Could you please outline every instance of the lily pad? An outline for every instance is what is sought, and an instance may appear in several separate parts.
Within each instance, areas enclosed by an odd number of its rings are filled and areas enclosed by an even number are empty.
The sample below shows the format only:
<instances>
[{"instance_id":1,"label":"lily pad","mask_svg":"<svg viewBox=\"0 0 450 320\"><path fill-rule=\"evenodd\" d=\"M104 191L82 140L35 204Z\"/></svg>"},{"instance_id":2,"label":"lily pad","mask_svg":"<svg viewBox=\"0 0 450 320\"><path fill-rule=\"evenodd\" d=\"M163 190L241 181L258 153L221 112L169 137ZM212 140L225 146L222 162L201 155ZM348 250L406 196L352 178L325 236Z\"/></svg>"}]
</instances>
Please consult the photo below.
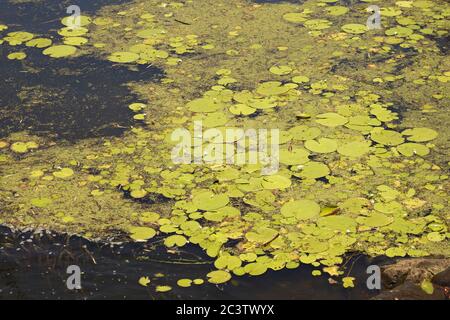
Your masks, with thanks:
<instances>
[{"instance_id":1,"label":"lily pad","mask_svg":"<svg viewBox=\"0 0 450 320\"><path fill-rule=\"evenodd\" d=\"M66 57L75 54L77 50L77 48L73 46L67 45L57 45L46 48L43 52L44 55L47 55L53 58L57 58Z\"/></svg>"},{"instance_id":2,"label":"lily pad","mask_svg":"<svg viewBox=\"0 0 450 320\"><path fill-rule=\"evenodd\" d=\"M354 34L362 34L369 30L368 29L366 25L360 24L350 23L352 24L347 24L342 26L342 30L347 33Z\"/></svg>"},{"instance_id":3,"label":"lily pad","mask_svg":"<svg viewBox=\"0 0 450 320\"><path fill-rule=\"evenodd\" d=\"M175 246L180 247L184 246L187 242L187 240L184 236L180 235L173 235L168 237L164 240L164 244L168 247L173 247Z\"/></svg>"},{"instance_id":4,"label":"lily pad","mask_svg":"<svg viewBox=\"0 0 450 320\"><path fill-rule=\"evenodd\" d=\"M302 148L293 148L292 150L286 149L284 149L280 150L279 154L280 158L280 162L283 164L290 165L294 165L303 164L309 161L309 155L310 155L308 151Z\"/></svg>"},{"instance_id":5,"label":"lily pad","mask_svg":"<svg viewBox=\"0 0 450 320\"><path fill-rule=\"evenodd\" d=\"M303 22L307 20L307 16L303 13L293 12L291 13L287 13L283 15L283 19L289 22L295 23L299 23Z\"/></svg>"},{"instance_id":6,"label":"lily pad","mask_svg":"<svg viewBox=\"0 0 450 320\"><path fill-rule=\"evenodd\" d=\"M256 112L256 109L245 104L237 104L230 107L229 110L232 114L239 115L248 115L252 114Z\"/></svg>"},{"instance_id":7,"label":"lily pad","mask_svg":"<svg viewBox=\"0 0 450 320\"><path fill-rule=\"evenodd\" d=\"M285 189L291 186L291 180L287 177L280 175L272 175L263 178L262 185L264 189Z\"/></svg>"},{"instance_id":8,"label":"lily pad","mask_svg":"<svg viewBox=\"0 0 450 320\"><path fill-rule=\"evenodd\" d=\"M280 65L282 66L273 66L268 70L272 73L276 75L286 75L291 73L292 72L292 68L288 66L284 65Z\"/></svg>"},{"instance_id":9,"label":"lily pad","mask_svg":"<svg viewBox=\"0 0 450 320\"><path fill-rule=\"evenodd\" d=\"M147 287L148 285L149 283L150 285L151 279L150 281L149 277L141 277L140 279L139 277L138 283L142 286Z\"/></svg>"},{"instance_id":10,"label":"lily pad","mask_svg":"<svg viewBox=\"0 0 450 320\"><path fill-rule=\"evenodd\" d=\"M215 284L221 284L226 282L230 280L231 278L231 274L228 272L221 270L215 270L217 271L213 271L207 274L208 280L208 282Z\"/></svg>"},{"instance_id":11,"label":"lily pad","mask_svg":"<svg viewBox=\"0 0 450 320\"><path fill-rule=\"evenodd\" d=\"M312 161L300 166L300 172L296 173L294 173L294 175L304 179L317 179L323 177L324 177L330 174L330 170L328 166L326 164L319 162Z\"/></svg>"},{"instance_id":12,"label":"lily pad","mask_svg":"<svg viewBox=\"0 0 450 320\"><path fill-rule=\"evenodd\" d=\"M358 223L372 228L385 226L393 222L394 218L381 213L376 212L372 212L368 217L358 217L357 220Z\"/></svg>"},{"instance_id":13,"label":"lily pad","mask_svg":"<svg viewBox=\"0 0 450 320\"><path fill-rule=\"evenodd\" d=\"M190 287L193 281L190 279L180 279L177 281L177 285L184 288Z\"/></svg>"},{"instance_id":14,"label":"lily pad","mask_svg":"<svg viewBox=\"0 0 450 320\"><path fill-rule=\"evenodd\" d=\"M295 141L296 140L311 140L316 138L321 134L321 130L319 128L315 127L311 127L304 125L300 125L289 129L288 131Z\"/></svg>"},{"instance_id":15,"label":"lily pad","mask_svg":"<svg viewBox=\"0 0 450 320\"><path fill-rule=\"evenodd\" d=\"M337 143L336 140L327 138L320 138L316 141L317 140L307 140L305 143L305 148L306 148L311 151L318 153L330 153L336 151L337 147Z\"/></svg>"},{"instance_id":16,"label":"lily pad","mask_svg":"<svg viewBox=\"0 0 450 320\"><path fill-rule=\"evenodd\" d=\"M48 198L43 197L41 198L35 198L31 200L31 204L36 207L40 208L44 208L52 204L53 202L52 200Z\"/></svg>"},{"instance_id":17,"label":"lily pad","mask_svg":"<svg viewBox=\"0 0 450 320\"><path fill-rule=\"evenodd\" d=\"M355 158L360 157L368 153L369 153L370 149L371 142L369 141L353 141L355 142L350 142L345 144L338 147L337 150L340 154L348 157Z\"/></svg>"},{"instance_id":18,"label":"lily pad","mask_svg":"<svg viewBox=\"0 0 450 320\"><path fill-rule=\"evenodd\" d=\"M26 58L27 57L26 53L22 52L13 52L15 53L11 53L7 55L7 58L11 60L22 60Z\"/></svg>"},{"instance_id":19,"label":"lily pad","mask_svg":"<svg viewBox=\"0 0 450 320\"><path fill-rule=\"evenodd\" d=\"M220 208L225 207L229 202L229 197L225 194L214 194L213 192L209 191L205 191L197 194L193 197L193 204L199 209L207 211L216 210Z\"/></svg>"},{"instance_id":20,"label":"lily pad","mask_svg":"<svg viewBox=\"0 0 450 320\"><path fill-rule=\"evenodd\" d=\"M402 132L403 135L407 136L407 140L417 142L424 142L429 141L435 139L438 135L438 134L435 130L421 127L422 128L419 128L407 129Z\"/></svg>"},{"instance_id":21,"label":"lily pad","mask_svg":"<svg viewBox=\"0 0 450 320\"><path fill-rule=\"evenodd\" d=\"M194 112L214 112L219 110L222 106L223 105L216 100L212 98L200 98L191 101L186 104L186 108L191 111Z\"/></svg>"},{"instance_id":22,"label":"lily pad","mask_svg":"<svg viewBox=\"0 0 450 320\"><path fill-rule=\"evenodd\" d=\"M373 129L370 133L371 139L377 143L389 146L395 146L400 144L404 142L404 139L401 134L395 131L391 130L386 130L378 127Z\"/></svg>"},{"instance_id":23,"label":"lily pad","mask_svg":"<svg viewBox=\"0 0 450 320\"><path fill-rule=\"evenodd\" d=\"M36 38L26 42L25 45L29 47L44 48L48 47L52 45L52 41L51 39L43 38Z\"/></svg>"},{"instance_id":24,"label":"lily pad","mask_svg":"<svg viewBox=\"0 0 450 320\"><path fill-rule=\"evenodd\" d=\"M149 227L134 227L130 228L130 237L136 241L145 241L152 238L156 235L156 231L153 229Z\"/></svg>"},{"instance_id":25,"label":"lily pad","mask_svg":"<svg viewBox=\"0 0 450 320\"><path fill-rule=\"evenodd\" d=\"M54 176L58 178L64 179L71 178L69 177L73 176L74 172L72 169L68 168L62 168L62 169L58 171L53 173Z\"/></svg>"},{"instance_id":26,"label":"lily pad","mask_svg":"<svg viewBox=\"0 0 450 320\"><path fill-rule=\"evenodd\" d=\"M398 152L405 156L410 157L414 155L424 156L428 154L429 154L430 151L428 147L424 145L415 143L404 143L396 147L398 151Z\"/></svg>"},{"instance_id":27,"label":"lily pad","mask_svg":"<svg viewBox=\"0 0 450 320\"><path fill-rule=\"evenodd\" d=\"M316 122L322 125L330 127L334 127L341 126L347 123L348 119L345 117L337 113L325 113L317 115L317 119Z\"/></svg>"},{"instance_id":28,"label":"lily pad","mask_svg":"<svg viewBox=\"0 0 450 320\"><path fill-rule=\"evenodd\" d=\"M110 61L118 63L130 63L134 62L139 59L139 54L131 52L113 52L108 58Z\"/></svg>"},{"instance_id":29,"label":"lily pad","mask_svg":"<svg viewBox=\"0 0 450 320\"><path fill-rule=\"evenodd\" d=\"M239 257L234 256L230 255L227 255L219 257L214 264L217 269L224 269L233 270L240 267L242 264L242 262Z\"/></svg>"},{"instance_id":30,"label":"lily pad","mask_svg":"<svg viewBox=\"0 0 450 320\"><path fill-rule=\"evenodd\" d=\"M352 218L345 216L326 216L318 219L317 224L319 227L323 228L327 228L333 230L340 231L344 233L351 232L355 232L356 230L356 222Z\"/></svg>"},{"instance_id":31,"label":"lily pad","mask_svg":"<svg viewBox=\"0 0 450 320\"><path fill-rule=\"evenodd\" d=\"M288 217L293 217L299 220L306 220L311 219L319 215L320 211L320 206L315 202L311 200L303 199L305 200L300 200L290 201L284 204L281 208L280 212L283 216Z\"/></svg>"}]
</instances>

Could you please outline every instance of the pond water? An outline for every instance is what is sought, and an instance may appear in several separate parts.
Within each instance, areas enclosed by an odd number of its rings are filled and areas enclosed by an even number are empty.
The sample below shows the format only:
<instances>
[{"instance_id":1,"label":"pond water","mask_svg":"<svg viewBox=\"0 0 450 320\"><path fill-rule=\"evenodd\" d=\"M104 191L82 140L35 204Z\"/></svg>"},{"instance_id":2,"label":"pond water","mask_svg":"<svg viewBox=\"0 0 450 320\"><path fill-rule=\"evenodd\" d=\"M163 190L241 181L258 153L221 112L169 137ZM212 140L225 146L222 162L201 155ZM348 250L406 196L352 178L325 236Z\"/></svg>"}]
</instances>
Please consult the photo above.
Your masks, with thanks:
<instances>
[{"instance_id":1,"label":"pond water","mask_svg":"<svg viewBox=\"0 0 450 320\"><path fill-rule=\"evenodd\" d=\"M379 292L366 288L367 266L385 264L398 257L449 256L449 152L450 60L448 55L450 6L447 1L335 0L275 1L268 0L164 1L153 0L115 1L0 0L0 299L369 299ZM238 137L215 140L229 129L268 130L279 154L269 154L280 165L274 175L264 175L265 159L257 152L259 163L220 162L219 154L235 160L222 150L236 142L250 159L256 147ZM173 132L189 132L188 163L175 162ZM82 290L67 290L67 266L78 265L82 271ZM373 30L366 26L369 5L379 6L382 27ZM81 8L81 28L70 28L66 7L75 4ZM211 140L189 135L199 121ZM192 146L199 141L204 150L198 154ZM202 285L190 284L196 278Z\"/></svg>"},{"instance_id":2,"label":"pond water","mask_svg":"<svg viewBox=\"0 0 450 320\"><path fill-rule=\"evenodd\" d=\"M0 299L194 299L198 300L213 299L277 299L367 299L376 295L380 291L367 289L364 281L360 281L355 289L349 291L336 284L330 285L326 276L310 277L313 268L305 265L295 270L273 271L259 277L251 277L245 276L237 278L225 285L206 285L188 288L176 288L167 293L160 294L136 284L141 275L148 275L152 282L161 285L171 284L187 274L195 279L212 270L211 265L214 261L193 245L170 254L163 246L156 244L149 245L117 244L113 246L103 243L92 243L80 237L54 234L43 232L35 234L31 232L17 234L6 228L0 228ZM352 254L346 259L344 271L350 275L362 280L368 277L366 270L369 265L389 263L390 259L382 258L372 259L359 254ZM66 272L69 265L78 265L82 272L82 290L68 290L65 282L69 276ZM165 277L158 277L158 273L163 273Z\"/></svg>"}]
</instances>

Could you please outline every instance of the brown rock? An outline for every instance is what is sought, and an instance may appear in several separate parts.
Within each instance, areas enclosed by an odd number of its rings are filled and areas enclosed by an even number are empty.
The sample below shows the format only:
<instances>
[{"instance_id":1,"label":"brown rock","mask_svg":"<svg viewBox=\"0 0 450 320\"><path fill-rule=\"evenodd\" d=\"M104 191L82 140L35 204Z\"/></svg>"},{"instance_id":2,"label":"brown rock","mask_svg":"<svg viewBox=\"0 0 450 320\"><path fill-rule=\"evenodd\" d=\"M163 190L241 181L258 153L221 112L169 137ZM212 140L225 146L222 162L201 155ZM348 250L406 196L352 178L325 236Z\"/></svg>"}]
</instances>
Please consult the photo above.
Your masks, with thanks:
<instances>
[{"instance_id":1,"label":"brown rock","mask_svg":"<svg viewBox=\"0 0 450 320\"><path fill-rule=\"evenodd\" d=\"M445 258L441 259L437 258L417 258L413 259L406 259L400 260L394 264L385 266L382 269L382 275L383 283L386 288L393 288L407 281L411 281L412 283L419 284L425 279L430 279L435 275L450 267L450 258Z\"/></svg>"},{"instance_id":2,"label":"brown rock","mask_svg":"<svg viewBox=\"0 0 450 320\"><path fill-rule=\"evenodd\" d=\"M446 298L444 291L440 288L435 288L434 292L430 295L424 292L419 285L416 284L411 281L407 281L391 290L386 290L381 293L373 298L371 300L445 300Z\"/></svg>"},{"instance_id":3,"label":"brown rock","mask_svg":"<svg viewBox=\"0 0 450 320\"><path fill-rule=\"evenodd\" d=\"M434 276L433 277L431 281L435 284L444 287L450 287L450 267L439 273Z\"/></svg>"}]
</instances>

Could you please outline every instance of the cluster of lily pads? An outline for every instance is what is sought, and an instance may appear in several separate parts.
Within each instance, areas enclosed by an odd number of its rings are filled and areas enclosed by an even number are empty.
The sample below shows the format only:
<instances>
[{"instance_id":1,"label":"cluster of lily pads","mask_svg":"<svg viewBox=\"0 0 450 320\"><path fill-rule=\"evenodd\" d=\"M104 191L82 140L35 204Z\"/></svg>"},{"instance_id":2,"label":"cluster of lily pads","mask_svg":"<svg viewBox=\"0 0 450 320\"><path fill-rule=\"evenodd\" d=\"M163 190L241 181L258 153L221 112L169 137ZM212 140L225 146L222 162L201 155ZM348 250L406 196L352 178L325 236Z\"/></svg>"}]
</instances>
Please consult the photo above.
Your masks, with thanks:
<instances>
[{"instance_id":1,"label":"cluster of lily pads","mask_svg":"<svg viewBox=\"0 0 450 320\"><path fill-rule=\"evenodd\" d=\"M72 29L67 26L58 32L64 37L64 45L54 46L43 40L36 41L52 57L63 56L84 44L88 30L95 39L105 35L106 43L94 42L93 46L115 63L140 64L163 64L173 79L167 78L157 85L147 83L140 92L155 92L161 102L146 98L126 106L134 112L133 118L149 126L133 127L125 137L102 139L100 144L57 149L57 155L50 150L36 151L36 144L20 141L0 142L1 152L24 170L9 175L4 184L22 196L11 201L15 216L1 219L27 225L50 221L56 227L90 237L107 235L113 230L125 231L132 241L161 241L171 251L189 245L199 245L214 261L214 269L203 279L180 278L176 284L181 287L200 285L206 280L214 284L226 283L234 276L259 276L271 270L293 269L303 264L314 265L313 275L341 276L343 287L353 287L355 278L344 274L340 267L347 253L355 251L392 257L419 257L437 253L448 254L448 229L444 205L448 204L447 175L442 167L434 163L434 156L441 150L435 143L439 136L438 132L421 124L404 126L395 105L380 92L383 84L401 81L404 77L382 70L369 79L370 85L360 86L347 75L318 75L318 69L332 58L347 57L361 52L388 55L387 64L393 63L401 47L428 50L426 37L444 35L446 18L450 12L448 6L434 7L432 1L397 1L391 6L382 8L383 23L388 23L380 34L366 28L364 15L358 23L354 22L354 8L336 4L336 0L319 0L297 4L299 11L276 12L276 19L283 28L300 27L318 40L325 38L340 45L341 51L335 50L306 66L300 54L284 57L288 45L265 51L270 58L253 57L253 51L244 58L257 60L262 67L252 83L242 81L247 60L241 59L242 27L224 31L224 39L208 42L185 22L186 33L175 34L163 19L173 19L176 11L189 5L159 4L157 8L168 7L171 12L158 16L138 6L109 15L92 18L82 17L82 28ZM230 164L174 164L171 159L171 133L180 126L192 131L194 121L200 121L207 128L279 128L280 169L273 175L262 175L262 163L239 166ZM93 215L65 207L69 195L51 194L47 190L71 190L76 187L77 200L93 205ZM448 83L449 70L426 72L414 78L413 84ZM199 48L221 54L224 62L204 56L208 63L199 62L197 68L189 57ZM202 90L191 94L183 92L184 82L203 72L208 80L200 79ZM12 33L2 40L12 45L35 40L33 35ZM37 164L32 160L40 155L59 165ZM138 283L147 287L154 281L144 274ZM157 285L156 292L171 291L170 285ZM121 18L134 20L135 25L123 26ZM221 48L221 41L229 41L237 46ZM191 70L179 63L182 56L190 64ZM250 44L251 50L263 50L263 45ZM225 140L223 146L234 144L237 140ZM167 96L176 96L180 100L163 99ZM204 147L211 146L211 141L204 141ZM428 113L437 110L423 107ZM436 100L445 94L434 94ZM20 188L26 179L28 187ZM115 36L122 41L113 42Z\"/></svg>"}]
</instances>

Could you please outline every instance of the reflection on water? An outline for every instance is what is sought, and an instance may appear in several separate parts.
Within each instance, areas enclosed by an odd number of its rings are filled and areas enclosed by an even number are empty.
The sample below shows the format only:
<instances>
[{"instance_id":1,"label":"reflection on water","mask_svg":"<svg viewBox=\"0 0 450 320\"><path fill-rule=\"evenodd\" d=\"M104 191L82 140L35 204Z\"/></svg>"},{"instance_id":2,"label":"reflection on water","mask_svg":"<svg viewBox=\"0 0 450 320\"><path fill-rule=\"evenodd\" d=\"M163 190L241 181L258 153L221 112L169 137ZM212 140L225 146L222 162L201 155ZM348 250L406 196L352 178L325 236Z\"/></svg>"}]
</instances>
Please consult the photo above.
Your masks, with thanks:
<instances>
[{"instance_id":1,"label":"reflection on water","mask_svg":"<svg viewBox=\"0 0 450 320\"><path fill-rule=\"evenodd\" d=\"M0 299L136 299L246 299L250 298L255 299L367 299L377 294L377 290L371 291L365 287L366 269L368 265L382 263L360 255L355 255L346 259L345 275L349 275L357 278L356 287L350 290L343 288L341 284L329 285L328 276L312 277L311 272L314 268L306 264L295 270L269 271L264 275L256 277L245 276L236 278L224 285L205 284L188 288L178 288L175 281L187 275L187 269L190 278L203 278L206 273L214 269L212 262L202 251L193 246L175 253L168 253L163 246L155 246L156 239L152 244L125 244L112 246L90 242L75 236L70 237L46 233L36 234L26 232L19 235L14 233L3 227L0 231ZM79 265L82 271L82 291L71 291L66 288L65 282L67 278L66 267L74 264ZM174 289L167 293L155 293L154 289L156 285L170 285ZM145 275L152 280L148 288L137 285L138 278ZM163 273L164 277L156 277L156 273Z\"/></svg>"},{"instance_id":2,"label":"reflection on water","mask_svg":"<svg viewBox=\"0 0 450 320\"><path fill-rule=\"evenodd\" d=\"M128 104L138 100L135 94L131 93L124 83L132 81L155 79L161 75L161 71L154 67L147 68L143 66L136 71L130 71L126 66L112 66L109 62L87 57L60 60L56 59L44 59L37 49L30 54L25 64L25 70L21 62L4 63L0 64L0 74L5 81L1 87L3 93L0 97L0 104L2 108L0 115L0 136L6 136L9 132L27 130L37 134L52 135L68 139L76 139L102 135L117 135L129 128L132 123L132 111L127 108ZM7 50L1 50L0 59L6 60Z\"/></svg>"}]
</instances>

